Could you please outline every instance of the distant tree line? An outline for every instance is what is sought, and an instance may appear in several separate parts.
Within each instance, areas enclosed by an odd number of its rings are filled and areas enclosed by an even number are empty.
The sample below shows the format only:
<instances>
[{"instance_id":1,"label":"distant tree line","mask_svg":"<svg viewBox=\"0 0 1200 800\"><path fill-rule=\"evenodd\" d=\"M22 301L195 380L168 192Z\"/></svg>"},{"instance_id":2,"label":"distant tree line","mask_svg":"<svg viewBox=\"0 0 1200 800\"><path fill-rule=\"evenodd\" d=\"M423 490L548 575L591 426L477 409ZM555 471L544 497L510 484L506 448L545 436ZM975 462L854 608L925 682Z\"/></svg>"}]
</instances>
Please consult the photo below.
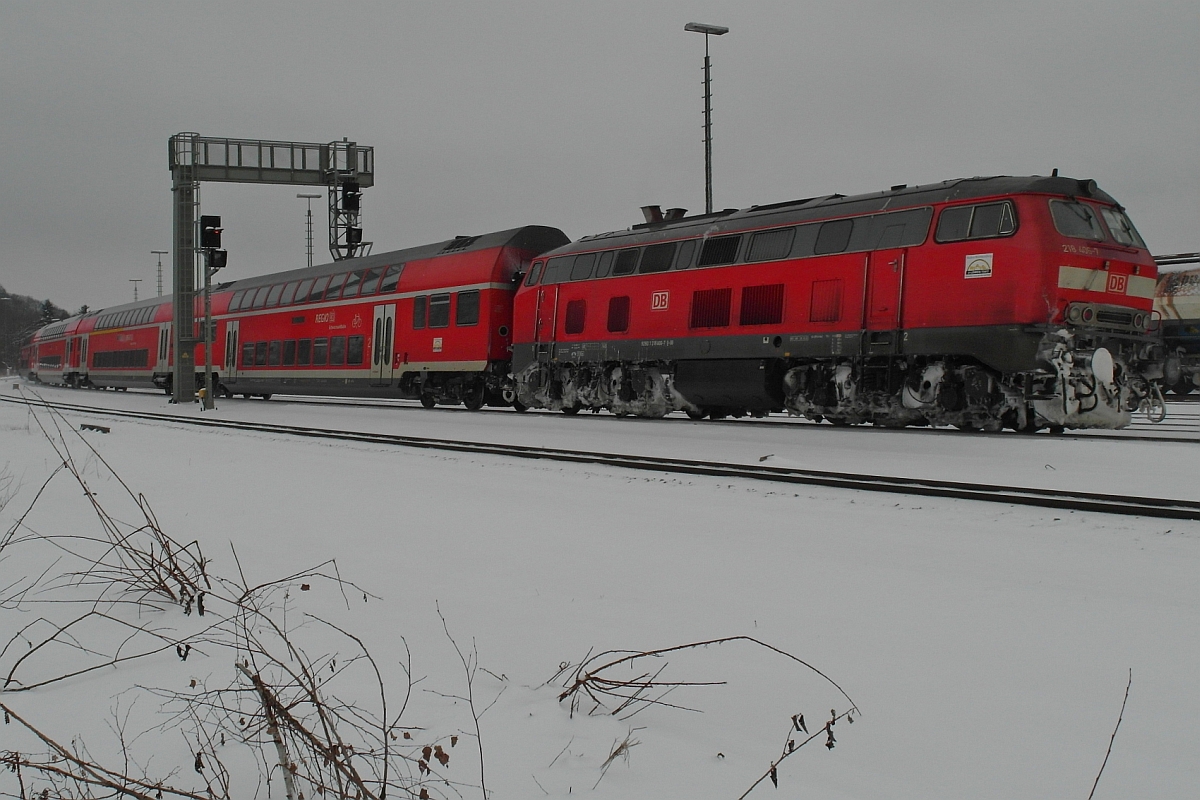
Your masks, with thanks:
<instances>
[{"instance_id":1,"label":"distant tree line","mask_svg":"<svg viewBox=\"0 0 1200 800\"><path fill-rule=\"evenodd\" d=\"M72 315L68 311L54 304L48 299L41 301L29 296L11 294L0 284L0 371L7 367L16 369L20 349L31 333L40 327L54 321L64 319Z\"/></svg>"}]
</instances>

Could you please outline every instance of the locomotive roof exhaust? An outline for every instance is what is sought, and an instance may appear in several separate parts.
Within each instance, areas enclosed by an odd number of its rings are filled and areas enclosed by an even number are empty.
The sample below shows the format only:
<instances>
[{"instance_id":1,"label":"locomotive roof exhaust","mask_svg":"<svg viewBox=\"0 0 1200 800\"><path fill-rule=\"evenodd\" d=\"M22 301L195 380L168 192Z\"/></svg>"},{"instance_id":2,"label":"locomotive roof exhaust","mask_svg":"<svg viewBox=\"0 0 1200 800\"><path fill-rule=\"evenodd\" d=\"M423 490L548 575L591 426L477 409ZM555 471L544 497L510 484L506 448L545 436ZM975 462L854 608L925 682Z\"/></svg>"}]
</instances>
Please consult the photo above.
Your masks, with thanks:
<instances>
[{"instance_id":1,"label":"locomotive roof exhaust","mask_svg":"<svg viewBox=\"0 0 1200 800\"><path fill-rule=\"evenodd\" d=\"M659 205L649 205L641 207L644 218L646 224L651 224L681 219L687 214L687 209L683 208L669 208L664 212Z\"/></svg>"}]
</instances>

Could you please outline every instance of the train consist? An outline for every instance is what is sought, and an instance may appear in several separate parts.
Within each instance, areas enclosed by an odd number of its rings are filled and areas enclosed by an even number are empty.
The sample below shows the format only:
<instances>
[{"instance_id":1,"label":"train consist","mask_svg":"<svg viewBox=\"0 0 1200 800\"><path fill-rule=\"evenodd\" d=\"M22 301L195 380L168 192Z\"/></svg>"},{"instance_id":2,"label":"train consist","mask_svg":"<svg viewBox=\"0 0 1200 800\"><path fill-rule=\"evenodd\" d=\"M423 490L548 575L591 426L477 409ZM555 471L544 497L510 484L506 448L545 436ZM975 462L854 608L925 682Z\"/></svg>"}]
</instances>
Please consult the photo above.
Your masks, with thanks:
<instances>
[{"instance_id":1,"label":"train consist","mask_svg":"<svg viewBox=\"0 0 1200 800\"><path fill-rule=\"evenodd\" d=\"M1161 319L1164 339L1167 344L1168 356L1163 383L1175 394L1186 395L1200 388L1200 268L1160 274L1155 297L1155 311ZM1167 258L1168 263L1200 263L1200 254L1191 253Z\"/></svg>"},{"instance_id":2,"label":"train consist","mask_svg":"<svg viewBox=\"0 0 1200 800\"><path fill-rule=\"evenodd\" d=\"M270 396L274 392L419 398L425 404L505 405L657 417L679 410L697 419L783 411L836 424L951 425L966 429L1122 428L1139 408L1161 414L1164 371L1172 366L1153 313L1158 268L1122 208L1092 181L1037 176L964 179L850 197L835 195L688 217L680 210L645 209L646 223L572 242L557 229L533 226L223 284L213 294L215 383L227 394ZM170 298L158 298L56 322L35 335L22 358L30 378L79 386L170 388Z\"/></svg>"}]
</instances>

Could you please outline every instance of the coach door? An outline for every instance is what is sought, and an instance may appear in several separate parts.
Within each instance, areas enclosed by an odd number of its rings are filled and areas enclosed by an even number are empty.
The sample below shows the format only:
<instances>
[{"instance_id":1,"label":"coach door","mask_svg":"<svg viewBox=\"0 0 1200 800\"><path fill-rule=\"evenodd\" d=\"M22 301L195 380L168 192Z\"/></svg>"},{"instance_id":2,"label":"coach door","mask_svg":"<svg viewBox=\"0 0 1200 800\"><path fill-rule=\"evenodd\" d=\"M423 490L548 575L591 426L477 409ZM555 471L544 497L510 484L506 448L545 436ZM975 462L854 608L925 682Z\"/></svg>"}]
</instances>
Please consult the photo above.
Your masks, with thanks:
<instances>
[{"instance_id":1,"label":"coach door","mask_svg":"<svg viewBox=\"0 0 1200 800\"><path fill-rule=\"evenodd\" d=\"M159 327L154 373L164 373L169 372L170 368L169 362L171 333L171 323L161 323Z\"/></svg>"},{"instance_id":2,"label":"coach door","mask_svg":"<svg viewBox=\"0 0 1200 800\"><path fill-rule=\"evenodd\" d=\"M396 308L395 304L374 306L373 335L371 353L371 373L372 385L389 386L393 376L393 351L395 340L395 330Z\"/></svg>"},{"instance_id":3,"label":"coach door","mask_svg":"<svg viewBox=\"0 0 1200 800\"><path fill-rule=\"evenodd\" d=\"M236 383L240 348L239 341L239 332L240 322L236 320L231 320L226 322L226 334L224 342L224 357L223 364L224 382L228 384Z\"/></svg>"},{"instance_id":4,"label":"coach door","mask_svg":"<svg viewBox=\"0 0 1200 800\"><path fill-rule=\"evenodd\" d=\"M866 353L871 354L897 353L906 250L901 248L873 251L868 256L866 292L865 326L867 332Z\"/></svg>"},{"instance_id":5,"label":"coach door","mask_svg":"<svg viewBox=\"0 0 1200 800\"><path fill-rule=\"evenodd\" d=\"M552 344L555 338L558 294L558 285L540 286L537 291L537 305L535 317L536 323L534 340L537 344L536 351L538 355L550 355Z\"/></svg>"}]
</instances>

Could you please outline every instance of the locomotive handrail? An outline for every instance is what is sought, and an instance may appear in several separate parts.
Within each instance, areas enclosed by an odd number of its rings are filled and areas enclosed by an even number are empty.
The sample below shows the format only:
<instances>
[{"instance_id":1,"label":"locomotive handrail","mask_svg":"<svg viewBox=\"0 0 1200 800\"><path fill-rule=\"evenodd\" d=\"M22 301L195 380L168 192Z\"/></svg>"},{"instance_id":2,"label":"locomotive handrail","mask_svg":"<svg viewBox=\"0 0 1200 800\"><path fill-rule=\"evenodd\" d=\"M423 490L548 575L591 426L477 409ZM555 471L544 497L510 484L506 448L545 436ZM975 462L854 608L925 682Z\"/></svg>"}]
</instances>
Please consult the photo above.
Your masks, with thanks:
<instances>
[{"instance_id":1,"label":"locomotive handrail","mask_svg":"<svg viewBox=\"0 0 1200 800\"><path fill-rule=\"evenodd\" d=\"M901 494L958 499L1146 517L1200 520L1200 501L1148 497L1116 496L1094 493L964 482L729 463L469 441L203 418L56 403L37 398L0 396L0 401L66 411L215 428L245 430L311 438L364 442L428 449L576 463L600 464L620 468L757 480Z\"/></svg>"}]
</instances>

